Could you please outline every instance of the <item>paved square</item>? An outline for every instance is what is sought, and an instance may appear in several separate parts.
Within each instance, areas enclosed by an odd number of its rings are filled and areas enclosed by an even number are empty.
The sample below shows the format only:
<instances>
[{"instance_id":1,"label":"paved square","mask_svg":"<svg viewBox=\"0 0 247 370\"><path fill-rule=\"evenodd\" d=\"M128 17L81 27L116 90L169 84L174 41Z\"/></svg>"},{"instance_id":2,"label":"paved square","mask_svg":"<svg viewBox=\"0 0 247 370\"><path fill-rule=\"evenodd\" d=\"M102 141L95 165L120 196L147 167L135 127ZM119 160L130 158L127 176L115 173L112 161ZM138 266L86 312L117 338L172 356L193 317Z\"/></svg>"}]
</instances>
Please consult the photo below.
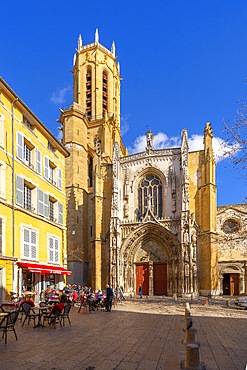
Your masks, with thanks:
<instances>
[{"instance_id":1,"label":"paved square","mask_svg":"<svg viewBox=\"0 0 247 370\"><path fill-rule=\"evenodd\" d=\"M109 313L104 311L97 311L90 314L82 311L78 314L76 307L72 307L71 317L72 325L67 324L63 329L57 326L56 330L48 327L33 329L32 324L21 327L19 319L16 328L19 341L15 340L13 332L8 333L8 343L0 342L0 369L36 370L40 369L53 370L95 370L136 370L151 370L156 369L175 370L180 368L180 362L184 355L186 347L181 341L185 338L184 327L185 321L184 317L185 309L183 300L175 302L168 298L160 299L146 299L142 300L133 300L120 304ZM191 306L191 312L193 319L193 327L197 329L196 339L200 344L200 359L205 365L207 370L233 370L237 369L244 370L247 363L247 312L226 306L224 300L214 301L209 305L202 305L202 301L195 301Z\"/></svg>"}]
</instances>

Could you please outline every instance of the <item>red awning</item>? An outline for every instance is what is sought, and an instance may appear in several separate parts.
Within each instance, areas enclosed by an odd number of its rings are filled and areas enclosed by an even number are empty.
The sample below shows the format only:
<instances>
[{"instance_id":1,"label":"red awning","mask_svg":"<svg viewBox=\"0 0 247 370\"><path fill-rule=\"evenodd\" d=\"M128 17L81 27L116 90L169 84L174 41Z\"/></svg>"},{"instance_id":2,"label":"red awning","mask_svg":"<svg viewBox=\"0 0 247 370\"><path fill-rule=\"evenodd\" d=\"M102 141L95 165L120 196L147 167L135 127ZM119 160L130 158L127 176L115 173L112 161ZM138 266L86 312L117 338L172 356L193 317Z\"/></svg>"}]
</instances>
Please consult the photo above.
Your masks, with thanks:
<instances>
[{"instance_id":1,"label":"red awning","mask_svg":"<svg viewBox=\"0 0 247 370\"><path fill-rule=\"evenodd\" d=\"M44 274L51 274L68 275L72 275L72 272L64 268L59 266L55 266L43 264L38 264L27 262L17 262L18 267L27 269L30 272Z\"/></svg>"}]
</instances>

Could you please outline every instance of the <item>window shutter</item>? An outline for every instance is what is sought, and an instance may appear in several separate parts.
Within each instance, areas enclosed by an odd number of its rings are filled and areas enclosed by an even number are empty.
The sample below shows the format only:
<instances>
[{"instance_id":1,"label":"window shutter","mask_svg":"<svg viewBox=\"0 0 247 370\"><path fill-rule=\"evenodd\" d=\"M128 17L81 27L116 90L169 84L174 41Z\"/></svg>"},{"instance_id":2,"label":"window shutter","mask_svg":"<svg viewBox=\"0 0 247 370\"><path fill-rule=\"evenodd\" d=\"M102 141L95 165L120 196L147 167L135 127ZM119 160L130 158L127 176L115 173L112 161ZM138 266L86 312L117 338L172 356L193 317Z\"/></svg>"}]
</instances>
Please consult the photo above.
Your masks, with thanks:
<instances>
[{"instance_id":1,"label":"window shutter","mask_svg":"<svg viewBox=\"0 0 247 370\"><path fill-rule=\"evenodd\" d=\"M58 173L57 184L59 189L61 190L62 188L62 172L60 168L58 168Z\"/></svg>"},{"instance_id":2,"label":"window shutter","mask_svg":"<svg viewBox=\"0 0 247 370\"><path fill-rule=\"evenodd\" d=\"M49 159L48 157L44 157L44 177L47 179L49 179Z\"/></svg>"},{"instance_id":3,"label":"window shutter","mask_svg":"<svg viewBox=\"0 0 247 370\"><path fill-rule=\"evenodd\" d=\"M62 225L63 223L63 204L59 202L58 203L58 223Z\"/></svg>"},{"instance_id":4,"label":"window shutter","mask_svg":"<svg viewBox=\"0 0 247 370\"><path fill-rule=\"evenodd\" d=\"M16 176L16 204L17 204L23 207L24 205L24 179L21 177L17 175Z\"/></svg>"},{"instance_id":5,"label":"window shutter","mask_svg":"<svg viewBox=\"0 0 247 370\"><path fill-rule=\"evenodd\" d=\"M49 261L52 262L53 262L54 253L53 246L53 238L51 237L48 238L49 250Z\"/></svg>"},{"instance_id":6,"label":"window shutter","mask_svg":"<svg viewBox=\"0 0 247 370\"><path fill-rule=\"evenodd\" d=\"M41 174L41 170L42 170L41 166L41 162L42 156L40 151L36 148L36 171L40 174Z\"/></svg>"},{"instance_id":7,"label":"window shutter","mask_svg":"<svg viewBox=\"0 0 247 370\"><path fill-rule=\"evenodd\" d=\"M59 263L59 240L55 238L54 242L55 246L54 250L55 256L54 261L55 263Z\"/></svg>"},{"instance_id":8,"label":"window shutter","mask_svg":"<svg viewBox=\"0 0 247 370\"><path fill-rule=\"evenodd\" d=\"M46 193L44 193L44 215L47 219L49 216L49 195Z\"/></svg>"},{"instance_id":9,"label":"window shutter","mask_svg":"<svg viewBox=\"0 0 247 370\"><path fill-rule=\"evenodd\" d=\"M31 247L30 245L31 249L30 254L31 259L36 260L37 258L36 259L37 245L37 235L36 231L34 231L30 230L31 235L30 240L31 238Z\"/></svg>"},{"instance_id":10,"label":"window shutter","mask_svg":"<svg viewBox=\"0 0 247 370\"><path fill-rule=\"evenodd\" d=\"M48 250L49 258L49 262L55 263L59 263L59 239L51 236L49 236L48 239L48 246L49 252Z\"/></svg>"},{"instance_id":11,"label":"window shutter","mask_svg":"<svg viewBox=\"0 0 247 370\"><path fill-rule=\"evenodd\" d=\"M23 257L25 258L29 258L29 230L24 228L23 233Z\"/></svg>"},{"instance_id":12,"label":"window shutter","mask_svg":"<svg viewBox=\"0 0 247 370\"><path fill-rule=\"evenodd\" d=\"M44 215L44 192L42 190L38 189L38 214L45 216Z\"/></svg>"},{"instance_id":13,"label":"window shutter","mask_svg":"<svg viewBox=\"0 0 247 370\"><path fill-rule=\"evenodd\" d=\"M22 160L23 160L24 156L24 138L22 134L18 132L17 133L17 157Z\"/></svg>"}]
</instances>

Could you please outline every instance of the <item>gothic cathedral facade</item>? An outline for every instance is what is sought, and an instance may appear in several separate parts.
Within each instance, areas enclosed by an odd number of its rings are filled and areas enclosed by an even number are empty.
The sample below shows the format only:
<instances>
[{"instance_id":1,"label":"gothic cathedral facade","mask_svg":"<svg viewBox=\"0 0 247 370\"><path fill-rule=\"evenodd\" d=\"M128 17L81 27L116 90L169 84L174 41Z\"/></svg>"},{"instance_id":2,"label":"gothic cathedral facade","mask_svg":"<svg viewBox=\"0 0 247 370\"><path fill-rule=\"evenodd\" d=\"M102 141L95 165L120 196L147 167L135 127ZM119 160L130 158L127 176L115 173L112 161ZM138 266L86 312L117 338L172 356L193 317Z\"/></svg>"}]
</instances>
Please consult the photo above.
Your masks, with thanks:
<instances>
[{"instance_id":1,"label":"gothic cathedral facade","mask_svg":"<svg viewBox=\"0 0 247 370\"><path fill-rule=\"evenodd\" d=\"M71 282L78 284L88 284L94 289L104 289L106 283L123 285L126 294L136 294L140 284L143 284L143 295L192 295L218 293L218 249L216 233L217 215L215 173L215 164L212 146L212 129L210 123L206 123L204 134L204 150L189 152L187 130L182 130L180 147L156 150L153 146L153 135L151 131L146 132L146 150L140 153L129 155L122 142L120 131L120 69L115 53L115 44L109 50L100 44L97 30L94 43L84 45L80 36L73 66L74 97L72 105L67 110L61 110L60 121L63 127L63 143L70 152L70 156L66 160L66 169L68 268L74 273Z\"/></svg>"}]
</instances>

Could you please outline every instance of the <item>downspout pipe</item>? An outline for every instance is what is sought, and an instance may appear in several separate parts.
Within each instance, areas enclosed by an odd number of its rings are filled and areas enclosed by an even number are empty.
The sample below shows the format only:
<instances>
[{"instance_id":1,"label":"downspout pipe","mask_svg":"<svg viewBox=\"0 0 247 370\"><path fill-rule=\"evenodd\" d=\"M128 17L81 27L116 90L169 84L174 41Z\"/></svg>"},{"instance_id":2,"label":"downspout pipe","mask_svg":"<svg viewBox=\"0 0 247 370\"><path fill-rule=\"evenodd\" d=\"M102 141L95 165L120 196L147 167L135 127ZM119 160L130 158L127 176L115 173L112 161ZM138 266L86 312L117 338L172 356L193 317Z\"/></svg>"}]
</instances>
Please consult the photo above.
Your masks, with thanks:
<instances>
[{"instance_id":1,"label":"downspout pipe","mask_svg":"<svg viewBox=\"0 0 247 370\"><path fill-rule=\"evenodd\" d=\"M15 224L15 214L14 210L15 202L14 196L15 192L15 169L14 165L15 165L14 145L14 107L15 103L19 100L18 99L17 97L12 103L12 151L12 290L15 291L14 280L14 268L15 248L15 232L14 228Z\"/></svg>"}]
</instances>

